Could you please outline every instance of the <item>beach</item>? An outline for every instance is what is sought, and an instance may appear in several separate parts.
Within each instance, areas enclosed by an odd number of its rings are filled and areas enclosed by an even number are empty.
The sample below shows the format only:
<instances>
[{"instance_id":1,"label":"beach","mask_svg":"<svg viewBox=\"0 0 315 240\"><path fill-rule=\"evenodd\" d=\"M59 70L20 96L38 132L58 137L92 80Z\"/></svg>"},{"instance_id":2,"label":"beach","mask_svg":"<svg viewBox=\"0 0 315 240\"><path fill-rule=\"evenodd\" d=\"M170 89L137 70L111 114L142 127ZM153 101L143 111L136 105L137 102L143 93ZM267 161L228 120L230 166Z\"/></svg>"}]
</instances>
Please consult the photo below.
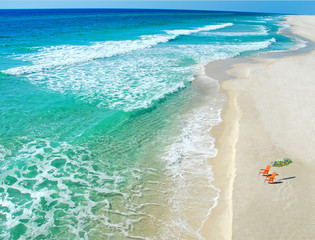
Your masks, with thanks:
<instances>
[{"instance_id":1,"label":"beach","mask_svg":"<svg viewBox=\"0 0 315 240\"><path fill-rule=\"evenodd\" d=\"M261 55L227 62L211 63L206 66L206 72L208 76L219 80L221 85L221 91L228 96L222 114L223 122L210 133L216 138L216 146L219 152L215 159L209 160L209 164L214 166L215 178L214 185L222 190L217 204L200 233L207 239L253 239L257 240L269 238L276 239L314 239L315 233L315 188L314 184L315 178L315 126L314 122L315 116L314 80L315 76L315 50L305 53L282 57L271 57L267 55ZM287 24L291 26L291 32L314 42L315 38L314 28L315 24L315 16L290 16L286 17ZM264 168L273 161L286 157L292 159L293 164L280 168L272 167L270 171L279 173L274 180L280 184L270 184L264 183L264 177L258 175L259 170ZM218 74L218 65L227 72Z\"/></svg>"},{"instance_id":2,"label":"beach","mask_svg":"<svg viewBox=\"0 0 315 240\"><path fill-rule=\"evenodd\" d=\"M289 17L285 23L285 15L263 13L125 9L8 9L0 12L0 45L0 239L222 239L257 239L271 237L278 239L308 239L312 234L312 184L313 159L312 133L313 106L311 77L313 62L312 45L301 48L308 38L313 39L309 17ZM278 173L276 181L285 178L281 184L269 185L257 173L272 161L285 157L292 159L294 163L284 168L270 170ZM291 35L288 24L295 26Z\"/></svg>"}]
</instances>

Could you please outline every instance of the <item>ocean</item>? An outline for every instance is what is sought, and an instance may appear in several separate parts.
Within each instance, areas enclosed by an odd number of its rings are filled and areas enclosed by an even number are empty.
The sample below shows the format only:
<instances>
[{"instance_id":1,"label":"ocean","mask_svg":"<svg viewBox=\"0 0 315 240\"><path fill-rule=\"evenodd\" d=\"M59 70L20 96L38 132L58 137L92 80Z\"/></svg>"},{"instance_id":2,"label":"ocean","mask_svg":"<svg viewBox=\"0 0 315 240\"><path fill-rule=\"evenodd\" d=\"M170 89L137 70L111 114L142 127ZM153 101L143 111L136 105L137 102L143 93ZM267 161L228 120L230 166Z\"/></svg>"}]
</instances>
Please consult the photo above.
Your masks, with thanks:
<instances>
[{"instance_id":1,"label":"ocean","mask_svg":"<svg viewBox=\"0 0 315 240\"><path fill-rule=\"evenodd\" d=\"M285 17L280 15L222 12L101 9L49 9L45 10L0 10L0 221L0 239L203 239L199 232L220 197L220 190L212 184L214 177L209 160L217 155L215 140L211 135L211 129L222 121L220 115L225 97L219 90L219 84L217 80L204 76L204 65L212 61L273 51L284 51L299 47L303 42L282 34L289 26L284 24ZM196 76L203 80L196 83Z\"/></svg>"}]
</instances>

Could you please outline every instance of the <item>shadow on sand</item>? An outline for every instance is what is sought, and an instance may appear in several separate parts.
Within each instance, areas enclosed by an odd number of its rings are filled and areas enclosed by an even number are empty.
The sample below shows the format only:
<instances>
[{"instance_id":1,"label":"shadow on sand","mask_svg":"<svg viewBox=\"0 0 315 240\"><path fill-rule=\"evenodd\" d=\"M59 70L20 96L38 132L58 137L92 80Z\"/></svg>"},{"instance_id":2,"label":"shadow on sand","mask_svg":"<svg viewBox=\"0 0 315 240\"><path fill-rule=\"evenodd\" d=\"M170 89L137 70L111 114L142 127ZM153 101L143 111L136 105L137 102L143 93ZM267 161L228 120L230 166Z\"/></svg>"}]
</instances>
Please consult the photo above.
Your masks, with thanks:
<instances>
[{"instance_id":1,"label":"shadow on sand","mask_svg":"<svg viewBox=\"0 0 315 240\"><path fill-rule=\"evenodd\" d=\"M278 181L274 182L270 182L267 184L280 184L284 182L281 181Z\"/></svg>"},{"instance_id":2,"label":"shadow on sand","mask_svg":"<svg viewBox=\"0 0 315 240\"><path fill-rule=\"evenodd\" d=\"M291 176L293 177L288 177L280 179L279 180L279 181L288 180L296 178L296 176Z\"/></svg>"}]
</instances>

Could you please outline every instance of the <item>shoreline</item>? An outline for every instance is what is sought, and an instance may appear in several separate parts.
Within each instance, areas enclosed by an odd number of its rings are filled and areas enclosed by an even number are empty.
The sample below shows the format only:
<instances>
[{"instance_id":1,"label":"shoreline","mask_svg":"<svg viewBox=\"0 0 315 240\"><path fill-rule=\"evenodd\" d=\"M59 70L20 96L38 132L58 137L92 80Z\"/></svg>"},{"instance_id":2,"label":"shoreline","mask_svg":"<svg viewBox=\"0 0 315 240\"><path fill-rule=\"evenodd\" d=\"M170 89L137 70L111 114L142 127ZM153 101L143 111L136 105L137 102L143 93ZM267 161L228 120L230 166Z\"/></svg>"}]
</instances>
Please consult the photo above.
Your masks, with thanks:
<instances>
[{"instance_id":1,"label":"shoreline","mask_svg":"<svg viewBox=\"0 0 315 240\"><path fill-rule=\"evenodd\" d=\"M282 100L297 92L290 86L286 89L285 85L287 79L279 81L277 87L263 81L266 77L263 73L274 65L278 67L283 67L282 71L286 69L297 70L296 64L303 64L305 60L300 58L315 56L315 50L307 51L291 51L285 56L279 56L275 53L218 61L206 65L206 75L219 80L221 87L220 91L227 95L227 100L224 104L222 114L223 122L211 131L216 140L216 145L219 150L218 156L208 161L213 167L215 178L212 184L221 189L218 205L213 209L201 232L202 236L206 239L264 239L272 234L275 239L296 239L303 234L303 239L311 239L315 232L311 219L311 213L307 217L301 215L307 212L303 206L306 202L315 205L310 196L303 200L294 196L295 191L306 195L305 187L299 184L305 184L315 178L311 176L310 171L315 169L314 163L304 161L300 150L296 155L290 148L293 144L291 139L279 143L279 139L273 132L287 136L284 132L288 126L281 128L281 121L272 117L275 112L270 111L267 107L280 104L278 110L283 114L290 113L290 105ZM281 171L285 170L285 175L289 176L294 175L294 179L273 186L266 184L262 185L264 179L257 176L259 169L263 168L273 160L289 156L295 164L288 166L284 169L270 169L282 175ZM315 35L310 32L315 22L315 16L287 16L287 21L291 26L293 34L306 38L310 41L315 41ZM280 211L269 203L271 202L278 207L282 200L288 205L298 204L299 213L288 210L288 214L282 214L283 209ZM297 231L292 229L297 221L304 222L304 230ZM281 79L282 72L274 67L270 76ZM297 132L304 128L302 119L294 135L299 139L302 135ZM307 90L302 89L293 100L299 99L299 104L305 100L300 94ZM283 224L268 218L276 214L278 220L283 218ZM294 127L294 121L284 119L285 124ZM308 149L308 158L314 152L311 145ZM264 104L266 97L270 97L269 105ZM315 194L315 188L307 188L311 193ZM312 106L307 98L307 110ZM312 142L313 132L307 140ZM310 73L301 73L302 76L308 75L308 80ZM315 208L311 208L309 212L315 213ZM279 85L287 90L280 90ZM270 92L274 92L274 96L270 96ZM289 82L294 83L294 77ZM288 199L283 193L292 198ZM307 87L311 87L310 80ZM303 176L307 171L309 175ZM304 169L307 164L308 170ZM300 223L299 228L303 227Z\"/></svg>"}]
</instances>

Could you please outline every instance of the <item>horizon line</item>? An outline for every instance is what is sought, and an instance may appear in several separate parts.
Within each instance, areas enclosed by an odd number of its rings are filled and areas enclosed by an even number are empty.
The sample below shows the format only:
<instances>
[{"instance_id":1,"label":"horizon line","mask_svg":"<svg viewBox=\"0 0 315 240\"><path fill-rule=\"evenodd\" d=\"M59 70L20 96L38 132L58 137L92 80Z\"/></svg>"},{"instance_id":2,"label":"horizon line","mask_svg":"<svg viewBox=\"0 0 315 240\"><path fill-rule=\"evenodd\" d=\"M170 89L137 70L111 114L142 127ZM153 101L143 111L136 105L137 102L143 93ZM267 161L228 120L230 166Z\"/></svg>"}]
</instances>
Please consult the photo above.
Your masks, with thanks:
<instances>
[{"instance_id":1,"label":"horizon line","mask_svg":"<svg viewBox=\"0 0 315 240\"><path fill-rule=\"evenodd\" d=\"M0 8L0 12L2 10L78 10L83 9L98 10L96 9L105 10L148 10L169 11L185 11L206 12L216 12L221 13L219 12L232 13L247 13L258 14L287 15L300 15L302 14L286 13L273 13L254 11L243 11L223 10L208 10L188 9L180 9L152 8L127 8L115 7L105 8L99 7L101 8L93 7L73 7L75 8L69 7L58 7L54 8Z\"/></svg>"}]
</instances>

